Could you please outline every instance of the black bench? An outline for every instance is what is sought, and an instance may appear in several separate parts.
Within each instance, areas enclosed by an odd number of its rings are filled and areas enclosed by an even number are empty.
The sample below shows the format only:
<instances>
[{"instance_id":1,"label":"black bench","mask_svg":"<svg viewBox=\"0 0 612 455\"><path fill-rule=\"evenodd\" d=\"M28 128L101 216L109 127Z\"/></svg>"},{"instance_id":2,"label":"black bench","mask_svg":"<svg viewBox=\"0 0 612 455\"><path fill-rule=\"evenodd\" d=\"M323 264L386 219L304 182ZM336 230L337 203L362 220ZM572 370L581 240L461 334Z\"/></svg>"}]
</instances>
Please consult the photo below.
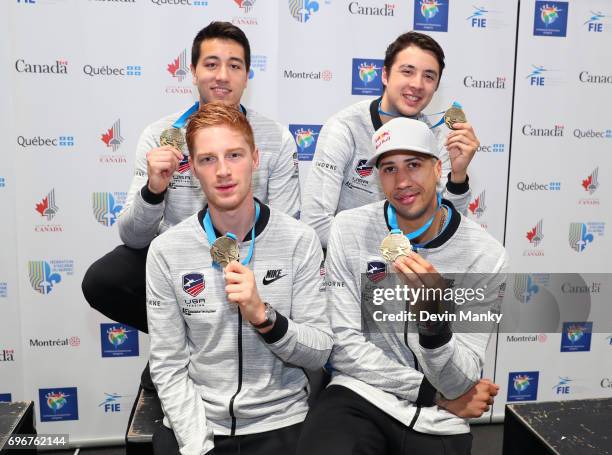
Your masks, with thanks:
<instances>
[{"instance_id":1,"label":"black bench","mask_svg":"<svg viewBox=\"0 0 612 455\"><path fill-rule=\"evenodd\" d=\"M33 402L29 401L24 402L0 402L0 454L5 455L32 455L36 453L36 449L21 449L19 450L11 449L7 442L10 436L19 434L36 435L34 423L34 407Z\"/></svg>"},{"instance_id":2,"label":"black bench","mask_svg":"<svg viewBox=\"0 0 612 455\"><path fill-rule=\"evenodd\" d=\"M126 455L153 455L152 440L153 434L160 425L162 425L163 413L159 399L156 392L147 390L140 387L129 418L128 427L126 434Z\"/></svg>"},{"instance_id":3,"label":"black bench","mask_svg":"<svg viewBox=\"0 0 612 455\"><path fill-rule=\"evenodd\" d=\"M163 413L159 399L156 392L144 389L140 387L135 401L131 411L126 434L126 455L153 455L152 438L154 433L161 424L162 426ZM329 375L322 369L315 371L308 371L307 374L309 381L310 390L309 403L312 406L317 397L330 381Z\"/></svg>"},{"instance_id":4,"label":"black bench","mask_svg":"<svg viewBox=\"0 0 612 455\"><path fill-rule=\"evenodd\" d=\"M506 405L505 412L503 447L503 455L546 454L612 454L612 398L608 399L595 399L532 403Z\"/></svg>"}]
</instances>

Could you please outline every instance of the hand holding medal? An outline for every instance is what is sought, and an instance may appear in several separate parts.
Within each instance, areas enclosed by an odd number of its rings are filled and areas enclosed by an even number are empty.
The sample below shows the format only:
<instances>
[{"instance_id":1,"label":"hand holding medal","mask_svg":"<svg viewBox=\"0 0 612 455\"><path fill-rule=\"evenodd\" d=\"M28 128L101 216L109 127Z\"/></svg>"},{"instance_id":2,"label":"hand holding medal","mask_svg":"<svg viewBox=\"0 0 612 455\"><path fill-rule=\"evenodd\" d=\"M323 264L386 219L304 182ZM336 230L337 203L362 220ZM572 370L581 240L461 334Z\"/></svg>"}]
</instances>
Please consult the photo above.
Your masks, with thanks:
<instances>
[{"instance_id":1,"label":"hand holding medal","mask_svg":"<svg viewBox=\"0 0 612 455\"><path fill-rule=\"evenodd\" d=\"M468 121L461 105L455 101L452 106L444 113L444 122L451 130L447 137L445 145L448 151L451 164L451 181L455 183L461 183L465 182L467 174L467 168L480 144L471 125Z\"/></svg>"}]
</instances>

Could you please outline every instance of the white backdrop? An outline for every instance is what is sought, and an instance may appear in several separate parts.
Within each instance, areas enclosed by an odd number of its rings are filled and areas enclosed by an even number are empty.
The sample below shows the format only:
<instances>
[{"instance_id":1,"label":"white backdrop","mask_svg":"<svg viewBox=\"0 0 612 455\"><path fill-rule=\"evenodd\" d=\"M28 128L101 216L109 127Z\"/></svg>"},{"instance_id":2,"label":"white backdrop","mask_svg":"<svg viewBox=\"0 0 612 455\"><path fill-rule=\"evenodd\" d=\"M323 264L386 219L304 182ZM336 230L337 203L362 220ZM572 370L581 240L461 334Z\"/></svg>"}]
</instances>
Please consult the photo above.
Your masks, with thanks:
<instances>
[{"instance_id":1,"label":"white backdrop","mask_svg":"<svg viewBox=\"0 0 612 455\"><path fill-rule=\"evenodd\" d=\"M323 0L312 1L128 0L14 0L0 4L2 31L0 82L4 88L0 134L5 153L0 165L0 200L4 217L0 232L4 240L0 264L0 398L35 399L39 432L70 433L73 442L121 441L148 349L146 337L105 319L87 307L79 287L88 265L120 243L113 221L131 178L136 141L144 126L164 115L188 108L195 98L188 69L192 39L210 20L230 20L243 29L251 42L254 66L243 104L285 123L298 137L301 183L305 181L320 125L337 110L376 93L385 47L399 34L417 27L432 35L445 48L447 66L440 87L426 113L437 113L459 100L483 145L469 168L473 197L468 214L508 247L515 272L610 271L610 244L601 224L587 224L595 240L578 254L568 243L570 223L608 223L605 199L610 139L574 138L573 130L609 130L610 83L580 83L579 72L611 76L609 34L608 17L612 12L604 0L565 3L524 1L512 0L481 0L477 8L467 1L447 0L422 5L420 0L394 2ZM612 355L607 334L593 333L591 352L559 352L559 333L536 343L508 342L502 334L490 347L485 372L503 387L494 409L496 419L502 416L511 373L540 372L540 399L555 399L551 382L580 368L585 384L579 397L612 394L612 388L599 387L605 364L599 357ZM534 130L563 125L563 137L534 137L521 134L527 124ZM371 64L376 75L371 82L353 81L354 65ZM518 182L546 184L561 182L560 190L518 191ZM534 17L540 20L543 5L547 23L536 27L536 33L561 33L557 26L567 20L566 36L534 36ZM599 187L590 195L580 184L597 169ZM524 239L540 220L544 239L537 245ZM532 85L531 72L544 72L545 85ZM601 27L584 24L595 14ZM602 365L588 374L584 365Z\"/></svg>"}]
</instances>

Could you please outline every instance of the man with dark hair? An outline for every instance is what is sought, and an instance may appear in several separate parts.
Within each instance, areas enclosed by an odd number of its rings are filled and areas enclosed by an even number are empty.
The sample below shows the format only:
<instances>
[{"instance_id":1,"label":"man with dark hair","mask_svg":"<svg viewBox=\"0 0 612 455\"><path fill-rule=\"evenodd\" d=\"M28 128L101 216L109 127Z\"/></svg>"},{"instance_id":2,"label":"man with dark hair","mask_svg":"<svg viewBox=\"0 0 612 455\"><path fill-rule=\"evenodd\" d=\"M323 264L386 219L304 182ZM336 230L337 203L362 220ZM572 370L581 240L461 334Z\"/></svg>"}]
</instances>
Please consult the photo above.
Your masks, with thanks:
<instances>
[{"instance_id":1,"label":"man with dark hair","mask_svg":"<svg viewBox=\"0 0 612 455\"><path fill-rule=\"evenodd\" d=\"M320 265L322 252L319 240L311 228L254 197L252 178L261 161L251 127L245 116L236 109L218 102L211 102L194 115L187 126L189 164L208 201L204 208L160 235L151 244L146 265L147 309L151 343L149 368L164 411L164 423L154 435L153 446L155 455L202 455L214 449L214 454L251 455L294 454L302 425L308 411L305 369L321 368L329 356L332 342Z\"/></svg>"},{"instance_id":2,"label":"man with dark hair","mask_svg":"<svg viewBox=\"0 0 612 455\"><path fill-rule=\"evenodd\" d=\"M247 85L250 63L250 47L247 37L238 27L226 22L213 22L198 33L193 42L191 70L194 84L199 92L199 102L186 111L171 114L146 127L138 142L135 161L135 171L124 207L118 218L119 235L124 243L94 263L86 273L82 285L84 296L91 306L109 318L147 332L145 304L145 263L148 246L156 236L201 209L207 203L199 183L190 170L184 148L184 130L188 117L206 102L218 101L241 110L252 126L259 153L260 164L253 178L253 193L263 202L292 216L299 214L299 184L294 155L296 151L295 143L287 128L240 104L241 97Z\"/></svg>"},{"instance_id":3,"label":"man with dark hair","mask_svg":"<svg viewBox=\"0 0 612 455\"><path fill-rule=\"evenodd\" d=\"M416 32L409 32L399 36L387 49L382 74L384 92L381 98L359 102L344 109L330 118L321 130L311 168L305 184L301 220L313 227L326 247L333 217L339 212L383 199L384 195L377 181L373 167L366 164L373 151L370 141L373 132L393 118L400 116L418 119L433 127L432 122L421 112L427 107L439 85L444 65L444 54L440 46L432 37ZM451 200L460 211L465 212L470 198L467 168L479 144L471 125L467 123L453 123L453 130L447 136L444 132L444 126L433 128L439 147L443 173L440 185L446 197Z\"/></svg>"},{"instance_id":4,"label":"man with dark hair","mask_svg":"<svg viewBox=\"0 0 612 455\"><path fill-rule=\"evenodd\" d=\"M333 370L330 386L322 393L307 418L300 439L297 455L463 455L471 453L471 437L468 418L479 417L490 408L499 387L486 380L480 380L487 345L494 324L471 326L451 324L458 311L465 315L499 314L508 258L502 245L473 221L460 214L449 201L440 197L436 187L443 171L436 139L426 124L415 119L395 118L384 125L372 137L372 152L366 164L378 167L378 175L385 199L339 213L333 221L327 249L326 268L327 295L334 341L330 362ZM421 292L421 298L403 297L416 294L387 292L398 288ZM479 295L468 303L461 300L468 290ZM385 295L385 300L377 302L374 298Z\"/></svg>"}]
</instances>

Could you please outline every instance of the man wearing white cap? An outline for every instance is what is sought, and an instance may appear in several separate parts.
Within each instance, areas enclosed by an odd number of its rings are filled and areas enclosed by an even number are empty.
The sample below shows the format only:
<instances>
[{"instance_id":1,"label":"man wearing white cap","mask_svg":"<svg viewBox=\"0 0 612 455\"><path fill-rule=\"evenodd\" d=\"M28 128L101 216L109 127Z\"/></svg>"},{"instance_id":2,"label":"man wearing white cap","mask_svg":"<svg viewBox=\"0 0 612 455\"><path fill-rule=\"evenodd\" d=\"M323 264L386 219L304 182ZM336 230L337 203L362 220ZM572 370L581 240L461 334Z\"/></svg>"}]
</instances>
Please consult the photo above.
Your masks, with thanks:
<instances>
[{"instance_id":1,"label":"man wearing white cap","mask_svg":"<svg viewBox=\"0 0 612 455\"><path fill-rule=\"evenodd\" d=\"M462 213L466 213L471 194L467 172L468 167L479 145L478 140L472 126L465 118L452 122L452 132L447 129L439 115L435 118L424 115L423 110L427 108L439 86L445 65L443 48L431 37L418 32L411 31L397 37L387 48L381 75L384 91L380 98L358 102L333 115L321 129L311 167L306 179L301 207L301 220L315 229L325 249L327 244L333 217L341 211L365 205L383 199L384 195L372 166L367 161L374 154L370 142L372 134L384 124L394 118L403 117L413 118L425 122L433 129L437 143L436 148L442 167L439 189Z\"/></svg>"},{"instance_id":2,"label":"man wearing white cap","mask_svg":"<svg viewBox=\"0 0 612 455\"><path fill-rule=\"evenodd\" d=\"M334 344L330 362L333 369L331 382L307 417L298 448L298 454L452 454L467 454L471 448L471 436L467 418L479 416L488 411L499 388L487 380L479 380L490 332L460 332L446 320L406 319L376 316L376 310L396 307L408 310L414 302L404 296L390 298L388 307L374 300L396 283L408 284L414 289L457 291L465 282L464 276L476 276L482 299L462 305L461 311L496 312L503 292L507 259L504 247L478 225L457 212L450 202L439 197L435 189L442 173L434 136L422 121L397 117L385 124L371 137L375 151L367 165L377 166L385 200L338 213L332 225L327 251L326 272L328 306L331 316ZM444 314L460 301L455 298L449 302L444 298L431 307L421 301L417 303L434 315ZM448 275L461 273L459 281L448 285Z\"/></svg>"}]
</instances>

